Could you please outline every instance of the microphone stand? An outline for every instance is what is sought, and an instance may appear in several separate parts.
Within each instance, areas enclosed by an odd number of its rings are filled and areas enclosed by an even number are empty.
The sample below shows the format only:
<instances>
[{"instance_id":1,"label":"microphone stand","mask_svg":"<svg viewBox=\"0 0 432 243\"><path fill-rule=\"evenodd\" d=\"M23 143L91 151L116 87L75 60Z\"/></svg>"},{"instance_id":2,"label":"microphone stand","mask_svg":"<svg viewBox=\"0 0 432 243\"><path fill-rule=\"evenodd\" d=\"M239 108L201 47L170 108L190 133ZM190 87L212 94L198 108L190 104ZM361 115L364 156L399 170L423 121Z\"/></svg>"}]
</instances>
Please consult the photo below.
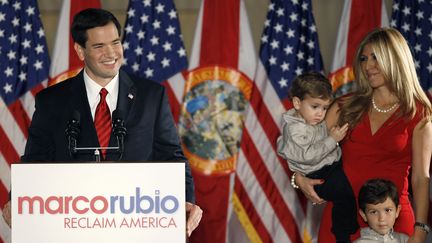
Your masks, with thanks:
<instances>
[{"instance_id":1,"label":"microphone stand","mask_svg":"<svg viewBox=\"0 0 432 243\"><path fill-rule=\"evenodd\" d=\"M77 140L79 136L80 130L80 115L78 111L74 110L73 114L73 118L68 122L67 127L65 131L68 141L68 149L71 157L74 157L78 152L83 151L94 151L94 157L96 162L101 162L101 150L114 150L119 152L119 160L122 158L124 149L124 138L127 134L127 130L124 125L123 114L121 110L118 109L113 112L113 133L116 138L118 146L114 147L77 147Z\"/></svg>"},{"instance_id":2,"label":"microphone stand","mask_svg":"<svg viewBox=\"0 0 432 243\"><path fill-rule=\"evenodd\" d=\"M82 151L94 151L94 154L95 162L101 162L101 150L112 150L119 151L120 147L118 146L114 146L116 147L77 147L73 149L77 152Z\"/></svg>"}]
</instances>

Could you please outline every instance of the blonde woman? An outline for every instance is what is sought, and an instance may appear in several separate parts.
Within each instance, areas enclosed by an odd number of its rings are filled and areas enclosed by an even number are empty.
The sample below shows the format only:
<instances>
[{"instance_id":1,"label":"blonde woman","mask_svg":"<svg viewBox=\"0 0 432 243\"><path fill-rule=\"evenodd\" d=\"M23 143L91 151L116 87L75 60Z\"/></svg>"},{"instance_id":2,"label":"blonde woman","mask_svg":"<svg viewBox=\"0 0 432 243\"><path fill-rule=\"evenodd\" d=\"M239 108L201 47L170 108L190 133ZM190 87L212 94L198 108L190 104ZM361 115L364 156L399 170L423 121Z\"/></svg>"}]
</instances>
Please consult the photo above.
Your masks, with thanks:
<instances>
[{"instance_id":1,"label":"blonde woman","mask_svg":"<svg viewBox=\"0 0 432 243\"><path fill-rule=\"evenodd\" d=\"M371 32L361 42L355 56L354 65L354 72L357 82L357 91L353 94L341 98L334 103L328 112L326 118L328 127L340 126L346 123L350 123L350 131L342 143L342 158L344 170L353 188L355 194L358 195L359 189L369 178L382 178L393 181L397 186L402 208L398 219L394 227L395 231L410 235L410 242L424 242L427 234L430 230L427 220L429 201L429 169L432 151L432 128L431 117L432 111L431 104L421 87L418 80L412 56L406 41L397 30L390 28L381 28ZM317 180L312 180L297 174L295 182L312 202L317 203L325 202L314 191L313 186L321 182ZM331 224L331 203L326 207L322 219L319 237L319 242L335 242L330 230ZM411 184L413 194L412 198L415 205L410 204L408 188ZM366 226L359 216L358 221L362 228ZM359 237L358 233L352 240Z\"/></svg>"}]
</instances>

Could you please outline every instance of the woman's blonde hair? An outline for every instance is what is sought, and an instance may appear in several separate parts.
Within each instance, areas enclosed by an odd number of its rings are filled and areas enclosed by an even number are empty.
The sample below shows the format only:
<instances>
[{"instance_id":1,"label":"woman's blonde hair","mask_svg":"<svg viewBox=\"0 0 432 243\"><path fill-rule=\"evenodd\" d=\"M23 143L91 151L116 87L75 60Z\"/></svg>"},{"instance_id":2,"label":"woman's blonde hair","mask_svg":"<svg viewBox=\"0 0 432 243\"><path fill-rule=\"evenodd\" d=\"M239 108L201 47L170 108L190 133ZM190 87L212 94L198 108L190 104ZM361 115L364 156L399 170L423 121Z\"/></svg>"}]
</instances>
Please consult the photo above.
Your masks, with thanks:
<instances>
[{"instance_id":1,"label":"woman's blonde hair","mask_svg":"<svg viewBox=\"0 0 432 243\"><path fill-rule=\"evenodd\" d=\"M356 52L353 67L357 88L353 95L345 97L341 99L341 107L338 125L349 123L351 128L355 126L360 120L363 115L368 111L371 104L372 94L373 90L370 85L365 74L361 68L361 63L360 59L365 46L369 44L377 60L377 63L388 85L391 92L398 98L400 107L400 115L403 116L413 118L417 111L416 106L416 101L424 105L423 116L430 117L432 112L431 104L427 96L420 86L417 76L413 58L407 43L403 36L396 29L390 28L378 28L368 34L361 42Z\"/></svg>"}]
</instances>

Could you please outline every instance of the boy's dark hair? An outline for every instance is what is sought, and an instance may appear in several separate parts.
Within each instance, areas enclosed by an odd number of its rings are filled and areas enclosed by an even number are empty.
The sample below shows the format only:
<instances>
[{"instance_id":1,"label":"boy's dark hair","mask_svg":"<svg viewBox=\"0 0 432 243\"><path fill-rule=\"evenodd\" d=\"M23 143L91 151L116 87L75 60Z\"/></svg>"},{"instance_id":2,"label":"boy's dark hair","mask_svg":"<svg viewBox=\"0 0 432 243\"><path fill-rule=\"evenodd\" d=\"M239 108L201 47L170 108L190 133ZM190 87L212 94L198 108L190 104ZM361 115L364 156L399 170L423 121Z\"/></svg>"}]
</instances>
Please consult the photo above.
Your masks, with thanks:
<instances>
[{"instance_id":1,"label":"boy's dark hair","mask_svg":"<svg viewBox=\"0 0 432 243\"><path fill-rule=\"evenodd\" d=\"M318 72L307 72L296 77L293 81L290 88L289 93L290 98L297 97L301 100L303 100L307 94L308 95L313 98L328 99L333 99L332 87L328 79L322 74Z\"/></svg>"},{"instance_id":2,"label":"boy's dark hair","mask_svg":"<svg viewBox=\"0 0 432 243\"><path fill-rule=\"evenodd\" d=\"M359 192L358 199L359 207L364 213L366 209L366 204L373 204L373 205L384 202L388 197L395 203L396 207L399 205L399 198L396 186L393 182L388 180L382 179L370 179L362 186Z\"/></svg>"},{"instance_id":3,"label":"boy's dark hair","mask_svg":"<svg viewBox=\"0 0 432 243\"><path fill-rule=\"evenodd\" d=\"M116 26L119 36L121 35L121 27L119 22L114 15L110 12L106 10L94 8L88 8L81 11L74 16L73 22L71 28L71 34L74 41L84 48L85 48L85 44L88 38L87 34L87 30L92 28L105 26L111 22Z\"/></svg>"}]
</instances>

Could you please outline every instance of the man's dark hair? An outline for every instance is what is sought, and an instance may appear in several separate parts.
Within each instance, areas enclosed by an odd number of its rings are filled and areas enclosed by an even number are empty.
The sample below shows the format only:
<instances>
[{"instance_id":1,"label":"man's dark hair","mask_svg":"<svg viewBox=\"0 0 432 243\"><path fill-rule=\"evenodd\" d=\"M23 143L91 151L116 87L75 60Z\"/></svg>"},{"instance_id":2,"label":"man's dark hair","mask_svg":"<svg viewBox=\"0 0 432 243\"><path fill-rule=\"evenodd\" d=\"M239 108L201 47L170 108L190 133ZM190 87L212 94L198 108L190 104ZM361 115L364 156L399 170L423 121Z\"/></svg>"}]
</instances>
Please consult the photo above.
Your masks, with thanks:
<instances>
[{"instance_id":1,"label":"man's dark hair","mask_svg":"<svg viewBox=\"0 0 432 243\"><path fill-rule=\"evenodd\" d=\"M119 36L121 35L121 27L119 22L115 16L110 12L106 10L94 8L88 8L81 11L74 16L73 22L71 28L71 33L73 40L81 46L85 48L85 44L88 38L87 34L87 30L92 28L105 26L111 22L116 26Z\"/></svg>"},{"instance_id":2,"label":"man's dark hair","mask_svg":"<svg viewBox=\"0 0 432 243\"><path fill-rule=\"evenodd\" d=\"M308 95L313 98L328 99L333 100L332 87L328 79L322 74L318 72L307 72L296 77L293 81L291 87L289 91L290 98L297 97L301 100L303 100L307 94Z\"/></svg>"},{"instance_id":3,"label":"man's dark hair","mask_svg":"<svg viewBox=\"0 0 432 243\"><path fill-rule=\"evenodd\" d=\"M379 203L383 203L388 197L395 203L396 207L399 205L399 198L396 186L393 182L388 180L382 179L371 179L366 182L361 188L359 192L358 199L359 208L365 213L366 208L366 204L371 204L375 205Z\"/></svg>"}]
</instances>

